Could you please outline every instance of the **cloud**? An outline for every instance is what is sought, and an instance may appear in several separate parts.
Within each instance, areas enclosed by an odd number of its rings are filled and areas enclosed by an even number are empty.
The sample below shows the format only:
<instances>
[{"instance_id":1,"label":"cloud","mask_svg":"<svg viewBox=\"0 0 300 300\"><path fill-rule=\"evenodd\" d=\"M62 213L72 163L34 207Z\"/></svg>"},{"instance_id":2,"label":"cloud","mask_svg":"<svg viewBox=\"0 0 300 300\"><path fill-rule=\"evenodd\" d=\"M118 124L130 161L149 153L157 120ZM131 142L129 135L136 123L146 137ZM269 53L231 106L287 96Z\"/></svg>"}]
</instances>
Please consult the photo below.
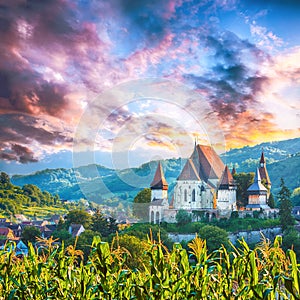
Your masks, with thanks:
<instances>
[{"instance_id":1,"label":"cloud","mask_svg":"<svg viewBox=\"0 0 300 300\"><path fill-rule=\"evenodd\" d=\"M45 149L51 150L54 153L57 149L69 147L70 148L72 144L72 138L71 133L67 129L63 130L60 128L59 124L55 124L53 119L49 122L45 119L38 119L28 115L10 114L2 115L0 117L1 134L0 137L0 148L3 153L2 159L7 160L12 160L14 159L22 163L33 162L44 154Z\"/></svg>"},{"instance_id":2,"label":"cloud","mask_svg":"<svg viewBox=\"0 0 300 300\"><path fill-rule=\"evenodd\" d=\"M260 42L277 47L284 45L274 32L258 24L258 19L267 16L269 10L259 10L250 26L257 45L231 32L222 29L222 12L235 14L240 1L230 0L207 1L155 0L70 1L66 0L40 1L35 0L21 1L8 1L0 6L0 28L1 40L0 63L0 120L1 126L0 147L3 151L2 158L8 160L15 159L20 162L33 161L52 149L70 148L72 144L72 134L85 108L92 105L93 100L99 93L124 81L148 77L162 77L182 82L193 88L210 103L213 111L209 117L200 102L191 103L185 101L188 108L207 120L212 115L217 115L227 137L238 146L247 141L234 137L234 133L241 134L248 124L250 133L257 137L255 126L265 125L272 132L277 132L280 122L277 111L283 108L283 95L286 87L291 87L295 95L299 78L299 68L296 54L286 60L287 56L271 58L267 50ZM168 147L169 141L157 139L164 136L179 144L185 143L183 136L196 130L187 116L188 126L179 126L178 117L174 123L165 121L172 116L183 117L172 109L160 110L149 105L141 109L137 107L119 108L118 96L101 100L96 111L87 121L91 123L106 120L103 137L97 141L104 151L109 151L116 135L123 129L124 136L117 136L122 143L127 134L149 134L142 138L146 145ZM289 106L298 108L294 95ZM276 104L270 107L264 104L276 98ZM82 140L90 148L90 139ZM150 116L151 112L161 117ZM266 87L273 87L268 92ZM88 125L83 130L89 131ZM286 126L287 131L293 126Z\"/></svg>"}]
</instances>

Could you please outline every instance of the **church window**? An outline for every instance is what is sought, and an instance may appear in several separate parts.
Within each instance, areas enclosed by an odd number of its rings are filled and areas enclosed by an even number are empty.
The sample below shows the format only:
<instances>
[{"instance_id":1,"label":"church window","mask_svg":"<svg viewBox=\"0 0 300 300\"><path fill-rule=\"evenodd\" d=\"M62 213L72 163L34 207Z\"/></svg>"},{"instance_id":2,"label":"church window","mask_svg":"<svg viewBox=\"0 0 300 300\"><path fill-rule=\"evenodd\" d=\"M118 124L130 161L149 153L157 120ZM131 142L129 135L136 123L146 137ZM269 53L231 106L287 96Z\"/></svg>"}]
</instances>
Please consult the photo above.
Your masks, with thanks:
<instances>
[{"instance_id":1,"label":"church window","mask_svg":"<svg viewBox=\"0 0 300 300\"><path fill-rule=\"evenodd\" d=\"M184 193L184 201L187 202L187 190L185 188Z\"/></svg>"},{"instance_id":2,"label":"church window","mask_svg":"<svg viewBox=\"0 0 300 300\"><path fill-rule=\"evenodd\" d=\"M195 202L195 189L193 189L192 194L192 202Z\"/></svg>"}]
</instances>

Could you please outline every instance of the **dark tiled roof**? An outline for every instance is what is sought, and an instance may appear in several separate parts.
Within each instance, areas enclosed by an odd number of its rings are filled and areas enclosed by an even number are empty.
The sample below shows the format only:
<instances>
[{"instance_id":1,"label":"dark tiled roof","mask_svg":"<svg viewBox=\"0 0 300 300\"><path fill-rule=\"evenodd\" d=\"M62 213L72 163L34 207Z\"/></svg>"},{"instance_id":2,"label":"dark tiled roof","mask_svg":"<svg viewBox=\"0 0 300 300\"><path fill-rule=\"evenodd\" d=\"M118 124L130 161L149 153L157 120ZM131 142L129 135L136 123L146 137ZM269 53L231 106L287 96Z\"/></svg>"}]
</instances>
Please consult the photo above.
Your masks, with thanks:
<instances>
[{"instance_id":1,"label":"dark tiled roof","mask_svg":"<svg viewBox=\"0 0 300 300\"><path fill-rule=\"evenodd\" d=\"M265 161L264 152L262 152L260 160L260 165L261 163L265 164Z\"/></svg>"},{"instance_id":2,"label":"dark tiled roof","mask_svg":"<svg viewBox=\"0 0 300 300\"><path fill-rule=\"evenodd\" d=\"M167 190L168 188L168 184L164 176L164 173L160 161L158 164L154 178L150 186L152 190L153 189L160 189Z\"/></svg>"},{"instance_id":3,"label":"dark tiled roof","mask_svg":"<svg viewBox=\"0 0 300 300\"><path fill-rule=\"evenodd\" d=\"M231 173L230 172L227 166L226 166L221 179L220 181L220 185L219 188L222 189L226 189L230 186L235 186L235 183Z\"/></svg>"},{"instance_id":4,"label":"dark tiled roof","mask_svg":"<svg viewBox=\"0 0 300 300\"><path fill-rule=\"evenodd\" d=\"M265 180L266 183L269 184L271 183L266 167L264 166L265 167L260 167L259 170L260 175L261 179L261 180Z\"/></svg>"},{"instance_id":5,"label":"dark tiled roof","mask_svg":"<svg viewBox=\"0 0 300 300\"><path fill-rule=\"evenodd\" d=\"M181 173L177 179L178 180L193 180L200 181L200 178L196 169L193 163L192 159L188 159Z\"/></svg>"},{"instance_id":6,"label":"dark tiled roof","mask_svg":"<svg viewBox=\"0 0 300 300\"><path fill-rule=\"evenodd\" d=\"M234 166L231 172L232 175L235 175L237 173L235 168Z\"/></svg>"},{"instance_id":7,"label":"dark tiled roof","mask_svg":"<svg viewBox=\"0 0 300 300\"><path fill-rule=\"evenodd\" d=\"M261 180L264 180L267 184L271 184L271 182L266 168L266 164L264 154L264 152L262 152L260 160L260 167L259 169Z\"/></svg>"}]
</instances>

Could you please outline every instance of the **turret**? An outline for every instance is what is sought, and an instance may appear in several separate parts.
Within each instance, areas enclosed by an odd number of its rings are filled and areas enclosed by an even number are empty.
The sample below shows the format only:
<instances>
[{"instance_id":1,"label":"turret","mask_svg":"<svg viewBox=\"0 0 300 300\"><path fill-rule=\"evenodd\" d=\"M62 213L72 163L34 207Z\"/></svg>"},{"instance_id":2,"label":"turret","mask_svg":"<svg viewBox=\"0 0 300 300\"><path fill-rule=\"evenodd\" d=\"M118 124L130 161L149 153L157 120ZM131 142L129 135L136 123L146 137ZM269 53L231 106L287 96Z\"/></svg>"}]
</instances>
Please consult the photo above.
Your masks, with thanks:
<instances>
[{"instance_id":1,"label":"turret","mask_svg":"<svg viewBox=\"0 0 300 300\"><path fill-rule=\"evenodd\" d=\"M168 184L165 178L163 170L160 162L159 161L152 183L150 184L151 192L151 201L155 200L156 199L167 199L168 197Z\"/></svg>"}]
</instances>

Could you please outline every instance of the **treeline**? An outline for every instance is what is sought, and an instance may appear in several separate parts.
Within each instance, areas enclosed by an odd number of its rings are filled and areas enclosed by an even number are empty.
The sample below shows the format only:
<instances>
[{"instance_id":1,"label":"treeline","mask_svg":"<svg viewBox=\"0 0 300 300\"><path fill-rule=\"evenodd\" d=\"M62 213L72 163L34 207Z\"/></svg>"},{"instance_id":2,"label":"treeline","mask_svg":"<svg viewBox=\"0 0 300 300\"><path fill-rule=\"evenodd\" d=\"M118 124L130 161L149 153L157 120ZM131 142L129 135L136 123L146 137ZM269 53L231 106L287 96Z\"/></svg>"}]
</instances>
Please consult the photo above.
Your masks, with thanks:
<instances>
[{"instance_id":1,"label":"treeline","mask_svg":"<svg viewBox=\"0 0 300 300\"><path fill-rule=\"evenodd\" d=\"M111 243L102 242L99 237L95 237L90 247L91 252L85 264L82 259L83 253L73 245L59 248L53 245L53 240L40 240L40 248L29 247L29 254L21 259L16 258L13 247L7 245L0 253L0 294L3 299L138 299L268 299L299 299L300 295L299 272L295 253L291 250L284 252L281 247L281 237L277 237L273 244L265 240L253 250L243 241L236 247L229 251L223 246L209 255L205 241L197 237L188 244L189 250L183 249L180 244L175 243L170 251L163 245L158 237L157 242L151 237L140 246L144 248L144 254L136 258L143 262L138 268L131 268L127 263L127 257L131 255L129 251L120 245L118 237Z\"/></svg>"},{"instance_id":2,"label":"treeline","mask_svg":"<svg viewBox=\"0 0 300 300\"><path fill-rule=\"evenodd\" d=\"M41 191L38 187L32 184L27 184L22 187L23 188L13 185L10 181L9 177L6 173L2 172L0 174L0 212L5 215L13 215L22 212L22 207L27 206L50 206L60 204L60 199L58 195L53 196L49 192L45 191Z\"/></svg>"}]
</instances>

